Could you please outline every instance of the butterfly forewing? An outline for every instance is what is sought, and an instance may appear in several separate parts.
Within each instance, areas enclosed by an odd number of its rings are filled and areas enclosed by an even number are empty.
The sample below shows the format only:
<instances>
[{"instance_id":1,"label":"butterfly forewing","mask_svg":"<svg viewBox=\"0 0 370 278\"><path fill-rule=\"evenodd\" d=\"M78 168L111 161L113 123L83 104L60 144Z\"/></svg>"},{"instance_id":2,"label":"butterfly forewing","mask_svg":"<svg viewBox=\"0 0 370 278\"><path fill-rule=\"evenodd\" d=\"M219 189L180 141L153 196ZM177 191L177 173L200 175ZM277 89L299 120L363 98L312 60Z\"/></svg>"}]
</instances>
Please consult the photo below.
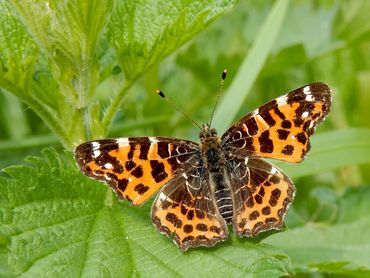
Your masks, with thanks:
<instances>
[{"instance_id":1,"label":"butterfly forewing","mask_svg":"<svg viewBox=\"0 0 370 278\"><path fill-rule=\"evenodd\" d=\"M287 176L274 166L262 159L256 158L241 158L235 157L227 163L228 172L230 173L230 182L233 196L234 208L233 225L235 233L239 236L255 236L263 231L282 228L283 222L283 218L287 209L294 197L295 189L293 184Z\"/></svg>"},{"instance_id":2,"label":"butterfly forewing","mask_svg":"<svg viewBox=\"0 0 370 278\"><path fill-rule=\"evenodd\" d=\"M194 162L199 161L199 148L196 143L189 141L169 138L153 137L137 137L133 138L129 138L107 139L87 142L77 147L75 151L76 160L81 170L84 174L107 183L114 189L119 197L129 200L135 205L139 205L149 198L160 188L176 176L179 170L181 172L194 164Z\"/></svg>"},{"instance_id":3,"label":"butterfly forewing","mask_svg":"<svg viewBox=\"0 0 370 278\"><path fill-rule=\"evenodd\" d=\"M315 128L320 122L324 120L330 110L331 102L331 93L329 87L323 83L317 82L302 87L267 103L241 119L228 130L222 137L223 146L226 152L241 154L248 156L253 156L271 158L282 160L289 162L301 162L310 148L309 136L313 134Z\"/></svg>"},{"instance_id":4,"label":"butterfly forewing","mask_svg":"<svg viewBox=\"0 0 370 278\"><path fill-rule=\"evenodd\" d=\"M154 202L152 209L152 221L159 231L169 236L174 236L174 239L179 248L184 251L190 247L205 246L213 246L218 242L227 238L228 234L226 223L219 212L212 194L207 172L205 168L199 167L191 170L185 173L178 178L173 180L162 189Z\"/></svg>"}]
</instances>

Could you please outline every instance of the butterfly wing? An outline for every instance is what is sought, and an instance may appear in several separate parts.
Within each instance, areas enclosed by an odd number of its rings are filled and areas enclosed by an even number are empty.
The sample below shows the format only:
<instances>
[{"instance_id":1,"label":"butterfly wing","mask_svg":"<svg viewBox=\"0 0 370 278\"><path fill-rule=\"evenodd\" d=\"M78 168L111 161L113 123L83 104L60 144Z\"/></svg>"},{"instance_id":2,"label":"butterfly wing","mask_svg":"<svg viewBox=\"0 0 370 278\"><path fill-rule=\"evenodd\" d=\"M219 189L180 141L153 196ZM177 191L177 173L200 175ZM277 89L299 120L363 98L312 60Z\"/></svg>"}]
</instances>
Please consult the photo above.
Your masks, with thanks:
<instances>
[{"instance_id":1,"label":"butterfly wing","mask_svg":"<svg viewBox=\"0 0 370 278\"><path fill-rule=\"evenodd\" d=\"M242 118L227 131L222 137L223 148L227 152L242 154L249 156L254 156L278 159L290 162L301 162L310 148L309 136L312 135L316 126L325 119L330 110L331 102L331 93L329 87L323 83L317 82L297 89L287 94L269 102Z\"/></svg>"},{"instance_id":2,"label":"butterfly wing","mask_svg":"<svg viewBox=\"0 0 370 278\"><path fill-rule=\"evenodd\" d=\"M202 167L197 167L185 173L178 178L173 180L160 191L153 205L151 214L153 223L159 231L169 236L174 236L174 240L181 250L184 251L190 247L205 246L213 246L218 242L227 238L228 234L226 223L217 209L215 201L212 195L208 177L206 173L206 169Z\"/></svg>"},{"instance_id":3,"label":"butterfly wing","mask_svg":"<svg viewBox=\"0 0 370 278\"><path fill-rule=\"evenodd\" d=\"M262 159L256 158L245 158L235 157L227 162L227 168L230 175L230 181L234 205L234 211L233 222L234 232L239 236L257 236L260 232L274 229L282 228L284 215L293 199L296 191L291 179L274 166Z\"/></svg>"},{"instance_id":4,"label":"butterfly wing","mask_svg":"<svg viewBox=\"0 0 370 278\"><path fill-rule=\"evenodd\" d=\"M198 144L190 141L159 137L136 137L134 138L128 138L108 139L93 141L84 143L78 146L75 151L75 157L78 165L83 173L92 178L106 182L109 185L114 189L119 197L129 200L135 205L141 204L156 192L157 190L177 176L181 167L181 172L194 165L199 159L199 149Z\"/></svg>"}]
</instances>

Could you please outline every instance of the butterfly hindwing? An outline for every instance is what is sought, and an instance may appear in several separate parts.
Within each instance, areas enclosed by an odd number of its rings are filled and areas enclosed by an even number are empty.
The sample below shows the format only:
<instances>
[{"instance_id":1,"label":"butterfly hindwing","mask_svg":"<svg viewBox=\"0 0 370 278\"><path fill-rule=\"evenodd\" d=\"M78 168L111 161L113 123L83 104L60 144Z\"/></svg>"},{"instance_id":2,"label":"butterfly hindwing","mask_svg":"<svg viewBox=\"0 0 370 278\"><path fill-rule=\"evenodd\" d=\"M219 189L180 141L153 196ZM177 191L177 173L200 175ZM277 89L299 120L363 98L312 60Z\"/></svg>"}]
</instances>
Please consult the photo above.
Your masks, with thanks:
<instances>
[{"instance_id":1,"label":"butterfly hindwing","mask_svg":"<svg viewBox=\"0 0 370 278\"><path fill-rule=\"evenodd\" d=\"M318 82L304 86L276 99L269 102L242 118L234 125L222 136L222 140L225 150L231 152L248 156L253 156L271 158L282 160L289 162L301 162L310 148L309 136L313 134L315 128L320 122L324 120L330 110L331 102L331 93L329 87L323 83Z\"/></svg>"},{"instance_id":2,"label":"butterfly hindwing","mask_svg":"<svg viewBox=\"0 0 370 278\"><path fill-rule=\"evenodd\" d=\"M190 141L169 138L155 137L137 137L133 138L128 138L108 139L93 141L82 144L76 148L75 153L76 160L82 172L86 175L95 179L103 181L110 185L116 192L119 197L129 200L135 205L141 204L165 184L177 176L179 171L181 172L193 163L197 158L199 161L199 148L197 144Z\"/></svg>"},{"instance_id":3,"label":"butterfly hindwing","mask_svg":"<svg viewBox=\"0 0 370 278\"><path fill-rule=\"evenodd\" d=\"M234 203L234 211L233 222L234 232L239 236L247 236L249 237L258 235L260 232L272 229L280 229L283 225L283 218L294 197L295 188L291 180L287 176L274 166L262 159L256 158L241 158L235 157L228 162L228 171L230 174L230 181Z\"/></svg>"},{"instance_id":4,"label":"butterfly hindwing","mask_svg":"<svg viewBox=\"0 0 370 278\"><path fill-rule=\"evenodd\" d=\"M228 234L226 223L220 214L216 206L215 201L212 195L208 177L205 168L200 167L192 169L178 178L173 180L162 189L158 195L152 207L152 221L159 231L169 236L174 236L174 240L181 250L184 251L190 247L205 246L213 246L218 242L227 238Z\"/></svg>"}]
</instances>

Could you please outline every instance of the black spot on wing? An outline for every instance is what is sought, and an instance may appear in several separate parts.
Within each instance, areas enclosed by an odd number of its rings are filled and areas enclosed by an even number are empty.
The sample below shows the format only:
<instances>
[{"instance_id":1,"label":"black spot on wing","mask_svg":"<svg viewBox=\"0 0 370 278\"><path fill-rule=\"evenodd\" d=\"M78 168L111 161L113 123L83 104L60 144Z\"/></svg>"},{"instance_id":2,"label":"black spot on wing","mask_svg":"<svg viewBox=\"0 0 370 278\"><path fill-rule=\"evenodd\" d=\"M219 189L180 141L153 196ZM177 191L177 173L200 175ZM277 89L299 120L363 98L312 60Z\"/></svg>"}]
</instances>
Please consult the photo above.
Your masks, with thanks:
<instances>
[{"instance_id":1,"label":"black spot on wing","mask_svg":"<svg viewBox=\"0 0 370 278\"><path fill-rule=\"evenodd\" d=\"M139 158L143 160L147 160L147 157L149 149L151 145L149 138L145 137L144 137L140 139L140 153Z\"/></svg>"},{"instance_id":2,"label":"black spot on wing","mask_svg":"<svg viewBox=\"0 0 370 278\"><path fill-rule=\"evenodd\" d=\"M141 183L137 185L136 185L134 189L137 192L141 195L148 191L149 189L149 187Z\"/></svg>"},{"instance_id":3,"label":"black spot on wing","mask_svg":"<svg viewBox=\"0 0 370 278\"><path fill-rule=\"evenodd\" d=\"M130 160L126 162L125 165L125 169L129 171L136 167L136 164L131 160Z\"/></svg>"},{"instance_id":4,"label":"black spot on wing","mask_svg":"<svg viewBox=\"0 0 370 278\"><path fill-rule=\"evenodd\" d=\"M250 118L246 123L247 129L248 129L248 133L251 135L256 135L258 132L258 126L256 121L254 117Z\"/></svg>"},{"instance_id":5,"label":"black spot on wing","mask_svg":"<svg viewBox=\"0 0 370 278\"><path fill-rule=\"evenodd\" d=\"M274 112L277 114L280 119L285 120L285 115L279 110L278 106L275 106L274 108Z\"/></svg>"},{"instance_id":6,"label":"black spot on wing","mask_svg":"<svg viewBox=\"0 0 370 278\"><path fill-rule=\"evenodd\" d=\"M273 145L273 141L269 138L269 134L270 134L269 130L265 130L267 131L262 132L258 139L260 144L260 151L263 153L272 153L274 148Z\"/></svg>"},{"instance_id":7,"label":"black spot on wing","mask_svg":"<svg viewBox=\"0 0 370 278\"><path fill-rule=\"evenodd\" d=\"M283 120L281 124L282 127L285 128L290 129L291 127L291 122L288 120Z\"/></svg>"},{"instance_id":8,"label":"black spot on wing","mask_svg":"<svg viewBox=\"0 0 370 278\"><path fill-rule=\"evenodd\" d=\"M131 173L131 175L132 175L137 178L139 178L143 176L143 170L141 166L140 165L136 167Z\"/></svg>"},{"instance_id":9,"label":"black spot on wing","mask_svg":"<svg viewBox=\"0 0 370 278\"><path fill-rule=\"evenodd\" d=\"M284 140L286 140L290 132L288 130L282 129L278 129L277 131L279 139Z\"/></svg>"},{"instance_id":10,"label":"black spot on wing","mask_svg":"<svg viewBox=\"0 0 370 278\"><path fill-rule=\"evenodd\" d=\"M167 178L168 175L167 174L165 171L165 168L163 163L156 160L151 160L150 163L152 170L151 172L152 176L156 182L160 182Z\"/></svg>"},{"instance_id":11,"label":"black spot on wing","mask_svg":"<svg viewBox=\"0 0 370 278\"><path fill-rule=\"evenodd\" d=\"M276 122L268 111L264 112L264 113L260 115L270 127L274 126L276 123Z\"/></svg>"},{"instance_id":12,"label":"black spot on wing","mask_svg":"<svg viewBox=\"0 0 370 278\"><path fill-rule=\"evenodd\" d=\"M292 145L285 145L281 152L286 155L292 155L294 151L294 146Z\"/></svg>"},{"instance_id":13,"label":"black spot on wing","mask_svg":"<svg viewBox=\"0 0 370 278\"><path fill-rule=\"evenodd\" d=\"M168 158L170 156L169 151L169 143L165 142L159 142L157 143L158 151L158 155L162 158Z\"/></svg>"}]
</instances>

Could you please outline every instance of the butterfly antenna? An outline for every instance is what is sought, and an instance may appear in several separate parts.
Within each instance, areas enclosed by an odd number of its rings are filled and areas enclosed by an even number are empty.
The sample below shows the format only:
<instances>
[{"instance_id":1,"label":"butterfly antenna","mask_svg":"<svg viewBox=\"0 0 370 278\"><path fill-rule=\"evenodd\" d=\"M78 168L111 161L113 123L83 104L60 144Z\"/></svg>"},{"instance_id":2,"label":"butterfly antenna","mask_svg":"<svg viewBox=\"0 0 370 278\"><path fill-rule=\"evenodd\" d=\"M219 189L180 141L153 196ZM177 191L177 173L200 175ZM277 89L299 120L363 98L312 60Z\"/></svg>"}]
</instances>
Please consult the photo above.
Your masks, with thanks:
<instances>
[{"instance_id":1,"label":"butterfly antenna","mask_svg":"<svg viewBox=\"0 0 370 278\"><path fill-rule=\"evenodd\" d=\"M158 89L157 91L156 91L158 95L166 100L170 105L170 106L176 110L184 116L189 120L195 124L201 131L202 129L202 127L198 124L187 114L182 110L174 103L173 103L171 99L166 96L162 91Z\"/></svg>"},{"instance_id":2,"label":"butterfly antenna","mask_svg":"<svg viewBox=\"0 0 370 278\"><path fill-rule=\"evenodd\" d=\"M220 96L223 91L223 87L224 81L226 77L227 73L227 71L225 68L222 74L221 82L220 83L220 87L217 97L216 102L213 109L209 122L209 126L211 127L212 126L212 122L215 110L216 110L217 105L219 101Z\"/></svg>"}]
</instances>

